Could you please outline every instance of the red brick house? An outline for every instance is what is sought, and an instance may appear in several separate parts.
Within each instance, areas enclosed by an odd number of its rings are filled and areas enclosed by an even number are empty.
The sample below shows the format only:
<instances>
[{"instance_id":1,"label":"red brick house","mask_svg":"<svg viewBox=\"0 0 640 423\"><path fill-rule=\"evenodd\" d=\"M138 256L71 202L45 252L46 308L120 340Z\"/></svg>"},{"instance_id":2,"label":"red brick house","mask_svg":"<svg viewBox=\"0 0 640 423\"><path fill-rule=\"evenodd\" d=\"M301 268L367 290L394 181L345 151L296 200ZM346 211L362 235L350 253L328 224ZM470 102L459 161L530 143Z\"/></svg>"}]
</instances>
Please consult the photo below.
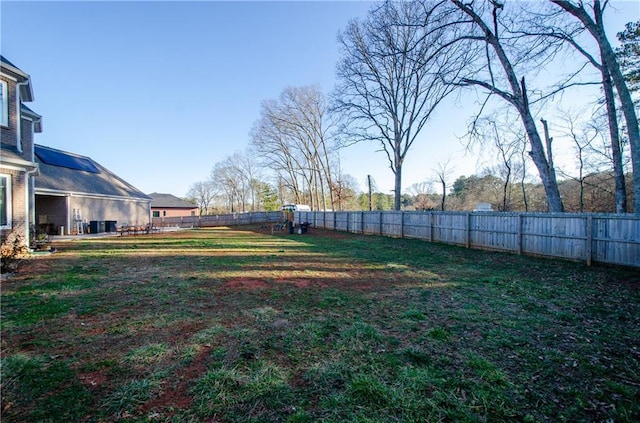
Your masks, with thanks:
<instances>
[{"instance_id":1,"label":"red brick house","mask_svg":"<svg viewBox=\"0 0 640 423\"><path fill-rule=\"evenodd\" d=\"M156 218L171 217L177 217L194 216L198 215L198 207L195 205L170 194L152 193L148 195L152 198L151 207L152 217Z\"/></svg>"},{"instance_id":2,"label":"red brick house","mask_svg":"<svg viewBox=\"0 0 640 423\"><path fill-rule=\"evenodd\" d=\"M29 245L30 228L35 222L34 178L39 174L39 167L35 160L34 151L34 133L42 132L42 118L23 104L34 100L31 77L0 55L0 127L1 133L0 142L0 234L4 242L10 236L21 237L25 245Z\"/></svg>"}]
</instances>

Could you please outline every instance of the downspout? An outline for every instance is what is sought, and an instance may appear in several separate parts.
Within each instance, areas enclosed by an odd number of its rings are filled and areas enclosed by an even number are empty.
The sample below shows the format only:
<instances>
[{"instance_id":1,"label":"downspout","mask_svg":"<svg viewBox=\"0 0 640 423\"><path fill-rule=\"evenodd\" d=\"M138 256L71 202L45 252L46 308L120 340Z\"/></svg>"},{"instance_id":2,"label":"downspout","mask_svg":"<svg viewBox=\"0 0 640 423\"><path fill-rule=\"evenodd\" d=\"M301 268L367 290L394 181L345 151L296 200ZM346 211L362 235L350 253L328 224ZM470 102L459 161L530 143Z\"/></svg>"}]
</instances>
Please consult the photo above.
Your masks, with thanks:
<instances>
[{"instance_id":1,"label":"downspout","mask_svg":"<svg viewBox=\"0 0 640 423\"><path fill-rule=\"evenodd\" d=\"M32 212L30 209L30 201L31 183L32 175L38 171L38 168L34 168L34 169L26 171L25 176L25 219L26 217L25 233L26 245L28 249L30 245L30 240L31 230L30 232ZM33 222L35 225L35 205L34 203L33 218Z\"/></svg>"},{"instance_id":2,"label":"downspout","mask_svg":"<svg viewBox=\"0 0 640 423\"><path fill-rule=\"evenodd\" d=\"M20 87L28 85L29 81L28 79L24 81L16 83L16 112L17 116L16 129L16 148L19 153L22 153L22 121L21 100ZM30 171L26 171L25 176L25 218L26 222L25 229L25 233L26 247L29 248L30 244L30 209L29 204L30 176L37 171L34 169Z\"/></svg>"},{"instance_id":3,"label":"downspout","mask_svg":"<svg viewBox=\"0 0 640 423\"><path fill-rule=\"evenodd\" d=\"M72 220L71 209L71 194L67 194L66 199L67 219L67 226L65 229L66 234L72 234L71 224ZM63 235L65 234L64 232Z\"/></svg>"}]
</instances>

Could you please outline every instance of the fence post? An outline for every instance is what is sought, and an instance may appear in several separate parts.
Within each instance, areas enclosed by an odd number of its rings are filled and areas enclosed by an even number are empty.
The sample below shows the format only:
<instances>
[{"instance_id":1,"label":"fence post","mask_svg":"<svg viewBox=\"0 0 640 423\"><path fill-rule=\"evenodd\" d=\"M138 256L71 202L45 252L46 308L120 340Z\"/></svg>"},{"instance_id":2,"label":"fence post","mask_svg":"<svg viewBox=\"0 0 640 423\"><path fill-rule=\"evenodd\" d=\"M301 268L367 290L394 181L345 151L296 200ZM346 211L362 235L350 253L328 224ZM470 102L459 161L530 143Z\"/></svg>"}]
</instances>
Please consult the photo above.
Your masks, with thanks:
<instances>
[{"instance_id":1,"label":"fence post","mask_svg":"<svg viewBox=\"0 0 640 423\"><path fill-rule=\"evenodd\" d=\"M379 213L379 235L382 236L383 234L383 229L382 225L383 217L382 219L383 213L381 210Z\"/></svg>"},{"instance_id":2,"label":"fence post","mask_svg":"<svg viewBox=\"0 0 640 423\"><path fill-rule=\"evenodd\" d=\"M429 212L430 216L429 221L429 240L430 242L434 242L434 212Z\"/></svg>"},{"instance_id":3,"label":"fence post","mask_svg":"<svg viewBox=\"0 0 640 423\"><path fill-rule=\"evenodd\" d=\"M587 266L591 266L592 262L592 246L593 234L592 236L593 230L593 217L589 214L586 219L586 244L585 248L586 262Z\"/></svg>"},{"instance_id":4,"label":"fence post","mask_svg":"<svg viewBox=\"0 0 640 423\"><path fill-rule=\"evenodd\" d=\"M521 256L523 249L523 232L522 234L523 221L524 217L522 213L519 213L518 216L517 237L517 254Z\"/></svg>"},{"instance_id":5,"label":"fence post","mask_svg":"<svg viewBox=\"0 0 640 423\"><path fill-rule=\"evenodd\" d=\"M401 215L400 230L400 237L403 238L404 238L404 211L401 211Z\"/></svg>"},{"instance_id":6,"label":"fence post","mask_svg":"<svg viewBox=\"0 0 640 423\"><path fill-rule=\"evenodd\" d=\"M361 211L361 233L363 234L365 233L364 226L364 211Z\"/></svg>"},{"instance_id":7,"label":"fence post","mask_svg":"<svg viewBox=\"0 0 640 423\"><path fill-rule=\"evenodd\" d=\"M466 248L470 248L471 240L471 213L467 212L469 213L466 213Z\"/></svg>"}]
</instances>

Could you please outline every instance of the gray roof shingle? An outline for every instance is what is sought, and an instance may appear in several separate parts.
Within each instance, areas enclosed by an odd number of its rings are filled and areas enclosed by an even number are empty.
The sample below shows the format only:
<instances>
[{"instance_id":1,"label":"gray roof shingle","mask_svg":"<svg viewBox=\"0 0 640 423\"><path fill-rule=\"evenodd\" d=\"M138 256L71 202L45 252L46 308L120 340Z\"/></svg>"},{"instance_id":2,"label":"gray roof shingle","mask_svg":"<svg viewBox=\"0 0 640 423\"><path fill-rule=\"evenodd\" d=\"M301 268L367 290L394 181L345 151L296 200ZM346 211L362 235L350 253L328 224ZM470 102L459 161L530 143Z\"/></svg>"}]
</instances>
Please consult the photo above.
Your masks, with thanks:
<instances>
[{"instance_id":1,"label":"gray roof shingle","mask_svg":"<svg viewBox=\"0 0 640 423\"><path fill-rule=\"evenodd\" d=\"M157 193L152 193L148 195L152 200L150 204L152 208L187 208L191 209L198 207L194 204L181 199L171 194Z\"/></svg>"},{"instance_id":2,"label":"gray roof shingle","mask_svg":"<svg viewBox=\"0 0 640 423\"><path fill-rule=\"evenodd\" d=\"M65 156L72 160L78 160L92 164L98 172L92 172L46 163L36 156L36 161L40 167L40 175L35 178L36 191L41 190L48 190L116 197L126 197L147 200L151 200L148 196L101 165L88 157L46 147L39 145L35 145L39 150Z\"/></svg>"}]
</instances>

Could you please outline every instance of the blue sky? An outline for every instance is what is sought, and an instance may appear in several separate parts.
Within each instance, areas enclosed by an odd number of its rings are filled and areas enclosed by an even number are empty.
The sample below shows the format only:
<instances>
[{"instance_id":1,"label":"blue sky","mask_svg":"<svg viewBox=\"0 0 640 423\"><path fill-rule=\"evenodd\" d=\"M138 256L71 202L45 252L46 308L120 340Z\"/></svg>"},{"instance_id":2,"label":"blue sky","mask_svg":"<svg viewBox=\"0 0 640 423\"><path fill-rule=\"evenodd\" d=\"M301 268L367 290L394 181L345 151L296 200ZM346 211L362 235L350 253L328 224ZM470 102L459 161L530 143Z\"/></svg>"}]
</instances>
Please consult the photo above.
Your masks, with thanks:
<instances>
[{"instance_id":1,"label":"blue sky","mask_svg":"<svg viewBox=\"0 0 640 423\"><path fill-rule=\"evenodd\" d=\"M228 2L210 1L188 2L102 2L86 1L64 2L1 1L0 5L2 54L32 77L35 99L29 106L44 117L44 132L36 137L37 143L91 157L146 193L161 192L184 196L192 183L206 179L215 163L248 146L251 127L258 118L261 101L278 96L285 87L319 84L327 94L335 84L335 67L339 57L336 35L353 18L364 16L373 3L360 1L326 2ZM455 136L464 134L469 105L475 98L452 99L427 130L428 134L405 165L404 186L429 179L438 163L452 156L455 173L469 175L477 171L473 155L464 155L462 145ZM394 178L382 153L375 153L376 145L359 145L342 151L343 171L355 177L364 189L366 174L372 174L382 192L391 192ZM637 4L627 1L624 14L612 27L621 29L624 22L639 18L632 16Z\"/></svg>"}]
</instances>

